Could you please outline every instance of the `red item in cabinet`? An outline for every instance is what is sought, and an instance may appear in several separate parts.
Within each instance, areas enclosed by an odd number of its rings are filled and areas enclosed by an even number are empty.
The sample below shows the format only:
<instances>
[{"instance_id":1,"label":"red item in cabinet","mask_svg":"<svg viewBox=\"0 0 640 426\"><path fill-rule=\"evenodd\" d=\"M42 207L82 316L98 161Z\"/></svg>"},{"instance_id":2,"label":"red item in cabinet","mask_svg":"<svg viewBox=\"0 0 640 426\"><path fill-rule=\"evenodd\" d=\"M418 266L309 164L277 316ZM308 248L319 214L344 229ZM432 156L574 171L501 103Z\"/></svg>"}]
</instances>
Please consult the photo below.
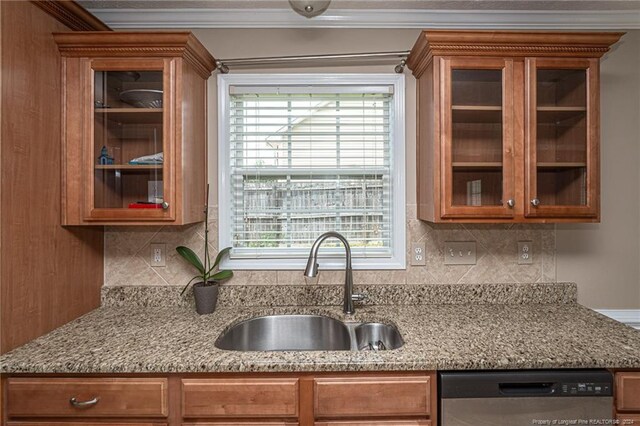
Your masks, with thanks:
<instances>
[{"instance_id":1,"label":"red item in cabinet","mask_svg":"<svg viewBox=\"0 0 640 426\"><path fill-rule=\"evenodd\" d=\"M134 209L160 209L162 208L162 204L158 203L141 203L137 202L139 203L130 203L127 208Z\"/></svg>"}]
</instances>

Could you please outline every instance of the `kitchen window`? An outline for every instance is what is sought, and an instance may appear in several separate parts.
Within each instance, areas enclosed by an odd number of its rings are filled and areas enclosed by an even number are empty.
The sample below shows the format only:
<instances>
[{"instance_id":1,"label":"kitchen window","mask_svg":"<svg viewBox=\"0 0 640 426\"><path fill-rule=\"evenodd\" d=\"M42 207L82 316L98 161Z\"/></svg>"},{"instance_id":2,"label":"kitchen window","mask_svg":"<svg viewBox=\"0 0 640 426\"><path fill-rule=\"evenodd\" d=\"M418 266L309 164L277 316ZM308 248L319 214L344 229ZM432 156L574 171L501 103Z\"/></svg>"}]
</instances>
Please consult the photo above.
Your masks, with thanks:
<instances>
[{"instance_id":1,"label":"kitchen window","mask_svg":"<svg viewBox=\"0 0 640 426\"><path fill-rule=\"evenodd\" d=\"M405 265L405 203L404 76L395 74L298 74L292 75L230 74L218 76L219 106L219 247L233 246L232 254L224 266L237 269L303 269L314 240L324 232L335 231L344 235L351 245L354 269L403 269ZM324 268L344 268L344 249L338 240L328 239L321 249L319 263Z\"/></svg>"}]
</instances>

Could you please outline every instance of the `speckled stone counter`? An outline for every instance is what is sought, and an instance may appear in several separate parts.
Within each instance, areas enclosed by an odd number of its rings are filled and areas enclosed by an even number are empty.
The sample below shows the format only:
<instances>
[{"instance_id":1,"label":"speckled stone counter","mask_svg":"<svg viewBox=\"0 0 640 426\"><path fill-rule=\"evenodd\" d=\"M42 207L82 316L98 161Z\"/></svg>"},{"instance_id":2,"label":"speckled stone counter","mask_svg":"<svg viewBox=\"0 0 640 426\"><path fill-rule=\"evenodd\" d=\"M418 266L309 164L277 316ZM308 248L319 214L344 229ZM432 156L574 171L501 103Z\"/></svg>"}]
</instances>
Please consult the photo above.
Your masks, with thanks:
<instances>
[{"instance_id":1,"label":"speckled stone counter","mask_svg":"<svg viewBox=\"0 0 640 426\"><path fill-rule=\"evenodd\" d=\"M222 306L212 315L199 316L188 306L142 306L138 303L124 304L110 303L44 336L0 357L0 368L3 373L121 373L303 371L349 371L475 369L580 368L640 368L640 332L570 301L551 303L502 303L497 299L490 303L457 303L363 306L353 316L345 317L339 306L282 307L246 306L239 308ZM396 324L406 343L398 350L374 352L328 351L306 352L236 352L219 350L214 345L215 340L227 327L246 318L273 313L315 313L352 321L380 321Z\"/></svg>"}]
</instances>

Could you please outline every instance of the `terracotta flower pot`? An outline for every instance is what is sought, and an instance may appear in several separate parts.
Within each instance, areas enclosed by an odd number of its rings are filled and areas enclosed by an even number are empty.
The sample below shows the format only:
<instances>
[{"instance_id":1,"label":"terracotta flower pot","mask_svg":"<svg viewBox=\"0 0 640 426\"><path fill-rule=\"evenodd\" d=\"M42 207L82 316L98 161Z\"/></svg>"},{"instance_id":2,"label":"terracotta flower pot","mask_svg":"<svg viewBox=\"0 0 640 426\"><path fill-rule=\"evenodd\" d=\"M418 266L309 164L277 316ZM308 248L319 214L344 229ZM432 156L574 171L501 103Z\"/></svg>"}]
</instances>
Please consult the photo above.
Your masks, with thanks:
<instances>
[{"instance_id":1,"label":"terracotta flower pot","mask_svg":"<svg viewBox=\"0 0 640 426\"><path fill-rule=\"evenodd\" d=\"M210 282L206 286L204 282L198 282L193 285L193 290L196 306L196 312L201 315L213 313L215 310L217 302L219 286L217 282L214 283Z\"/></svg>"}]
</instances>

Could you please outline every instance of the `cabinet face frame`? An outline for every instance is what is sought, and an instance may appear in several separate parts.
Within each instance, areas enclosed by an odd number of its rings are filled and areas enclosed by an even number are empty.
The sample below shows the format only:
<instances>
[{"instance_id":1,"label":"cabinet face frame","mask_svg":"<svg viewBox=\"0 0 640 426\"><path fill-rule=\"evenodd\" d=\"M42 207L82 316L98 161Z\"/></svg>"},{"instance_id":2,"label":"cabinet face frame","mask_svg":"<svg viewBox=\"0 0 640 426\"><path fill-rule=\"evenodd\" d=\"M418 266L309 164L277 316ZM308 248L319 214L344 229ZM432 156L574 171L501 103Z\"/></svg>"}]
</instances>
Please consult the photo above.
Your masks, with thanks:
<instances>
[{"instance_id":1,"label":"cabinet face frame","mask_svg":"<svg viewBox=\"0 0 640 426\"><path fill-rule=\"evenodd\" d=\"M85 173L85 177L89 182L85 181L84 202L84 220L88 222L95 221L175 221L175 188L174 181L175 173L173 159L175 124L175 90L176 60L168 58L125 59L119 58L97 58L82 61L85 81L83 98L85 107L83 117L85 123L84 134L83 160ZM170 204L167 209L96 208L94 204L95 185L94 170L95 161L94 148L94 115L95 73L105 71L159 71L163 73L163 135L163 177L164 201Z\"/></svg>"},{"instance_id":2,"label":"cabinet face frame","mask_svg":"<svg viewBox=\"0 0 640 426\"><path fill-rule=\"evenodd\" d=\"M599 195L600 191L599 136L600 129L599 122L599 59L530 58L525 58L525 65L525 205L524 216L531 218L560 218L567 217L599 219L600 213L600 206ZM585 70L586 74L586 199L585 205L533 205L532 200L538 198L537 165L537 71L541 69L570 69Z\"/></svg>"},{"instance_id":3,"label":"cabinet face frame","mask_svg":"<svg viewBox=\"0 0 640 426\"><path fill-rule=\"evenodd\" d=\"M513 207L508 206L507 199L516 200L515 188L514 149L514 60L510 58L503 59L499 58L455 57L451 58L443 57L440 61L440 129L440 182L440 214L442 219L459 218L489 218L512 219L515 214ZM482 70L499 70L502 74L502 122L502 205L473 206L453 205L453 112L452 73L453 69Z\"/></svg>"},{"instance_id":4,"label":"cabinet face frame","mask_svg":"<svg viewBox=\"0 0 640 426\"><path fill-rule=\"evenodd\" d=\"M636 391L640 390L640 371L625 371L623 372L616 372L615 377L616 397L615 404L617 412L620 413L625 412L640 417L640 394Z\"/></svg>"}]
</instances>

